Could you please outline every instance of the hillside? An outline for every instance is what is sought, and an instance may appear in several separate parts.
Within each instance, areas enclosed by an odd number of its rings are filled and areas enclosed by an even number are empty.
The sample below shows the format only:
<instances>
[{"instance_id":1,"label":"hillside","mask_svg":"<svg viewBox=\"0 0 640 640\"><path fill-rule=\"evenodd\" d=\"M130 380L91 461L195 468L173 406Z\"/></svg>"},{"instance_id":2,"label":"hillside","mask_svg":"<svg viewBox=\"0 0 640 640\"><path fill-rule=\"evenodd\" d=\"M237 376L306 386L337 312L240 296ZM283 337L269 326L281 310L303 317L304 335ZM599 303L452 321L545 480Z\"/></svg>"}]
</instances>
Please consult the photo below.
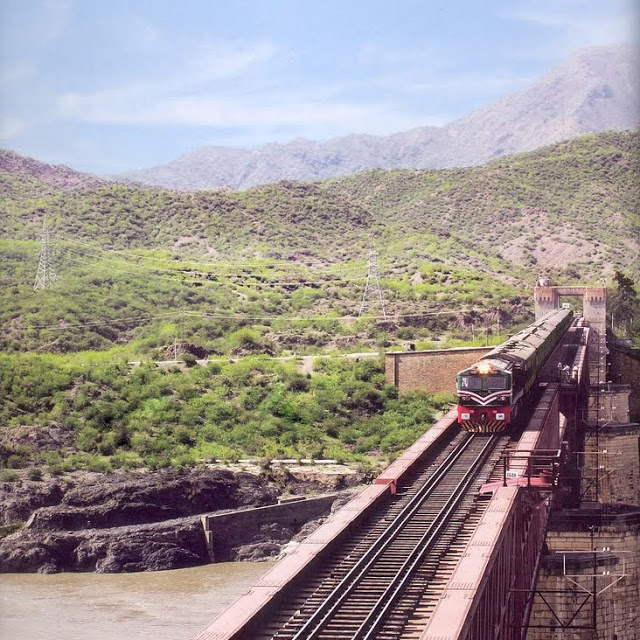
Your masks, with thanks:
<instances>
[{"instance_id":1,"label":"hillside","mask_svg":"<svg viewBox=\"0 0 640 640\"><path fill-rule=\"evenodd\" d=\"M124 177L151 185L183 189L205 189L223 186L239 189L284 180L322 180L376 168L446 168L479 165L501 156L534 149L587 133L631 129L640 123L640 102L638 94L640 61L636 50L630 46L588 48L577 52L555 69L521 91L442 127L423 127L387 136L352 135L323 142L298 139L286 144L268 144L252 150L223 147L204 147L183 155L166 165L127 173Z\"/></svg>"},{"instance_id":2,"label":"hillside","mask_svg":"<svg viewBox=\"0 0 640 640\"><path fill-rule=\"evenodd\" d=\"M0 174L7 173L16 176L23 176L25 184L33 183L36 189L40 188L45 192L49 192L43 185L47 185L65 191L77 189L84 187L96 187L108 184L113 181L89 174L78 172L63 165L51 165L29 158L20 155L8 150L0 149ZM10 195L3 192L3 196Z\"/></svg>"},{"instance_id":3,"label":"hillside","mask_svg":"<svg viewBox=\"0 0 640 640\"><path fill-rule=\"evenodd\" d=\"M467 169L371 171L318 184L284 183L237 192L177 192L112 184L67 191L42 180L41 166L28 158L11 166L33 168L33 174L1 172L0 243L0 425L0 475L6 483L79 469L107 472L116 469L188 467L214 459L331 457L366 464L394 455L415 440L435 413L448 407L449 396L417 394L398 398L396 388L385 384L382 358L363 358L359 352L405 348L412 342L419 348L496 344L532 317L531 287L541 270L559 283L598 282L618 268L637 280L640 223L637 186L640 131L592 135ZM380 281L389 317L381 320L379 308L359 319L357 315L365 284L370 234L376 236ZM38 240L45 214L53 232L53 262L60 280L50 289L33 291L40 247ZM317 354L313 375L300 371L301 357ZM194 366L197 357L210 359L208 366ZM162 367L150 361L169 360Z\"/></svg>"},{"instance_id":4,"label":"hillside","mask_svg":"<svg viewBox=\"0 0 640 640\"><path fill-rule=\"evenodd\" d=\"M381 171L367 172L325 183L328 190L367 209L383 227L380 232L383 236L397 237L396 230L402 227L405 237L415 233L422 245L429 236L455 238L445 247L450 253L448 261L487 267L486 259L474 260L474 251L533 271L545 270L557 278L564 273L596 281L618 268L630 269L636 276L640 269L637 259L640 235L639 198L637 191L640 131L588 135L531 152L512 156L474 168L433 171ZM434 243L434 254L443 259L443 246ZM501 272L499 263L494 263L493 272Z\"/></svg>"},{"instance_id":5,"label":"hillside","mask_svg":"<svg viewBox=\"0 0 640 640\"><path fill-rule=\"evenodd\" d=\"M131 358L145 354L163 358L177 340L192 354L311 352L328 348L367 348L395 340L426 340L448 328L456 337L468 337L498 321L503 328L528 318L531 286L542 270L558 281L598 282L618 268L638 278L638 231L637 160L639 131L587 136L532 152L497 160L482 167L433 171L401 170L368 172L320 184L284 183L238 192L180 192L144 189L116 184L67 192L21 174L0 174L4 198L0 212L0 253L6 268L0 277L2 349L9 350L73 351L87 349L126 348ZM397 321L385 327L355 322L367 273L367 256L371 233L377 238L380 275L388 311ZM54 230L59 285L45 292L33 292L39 249L38 239L45 213Z\"/></svg>"}]
</instances>

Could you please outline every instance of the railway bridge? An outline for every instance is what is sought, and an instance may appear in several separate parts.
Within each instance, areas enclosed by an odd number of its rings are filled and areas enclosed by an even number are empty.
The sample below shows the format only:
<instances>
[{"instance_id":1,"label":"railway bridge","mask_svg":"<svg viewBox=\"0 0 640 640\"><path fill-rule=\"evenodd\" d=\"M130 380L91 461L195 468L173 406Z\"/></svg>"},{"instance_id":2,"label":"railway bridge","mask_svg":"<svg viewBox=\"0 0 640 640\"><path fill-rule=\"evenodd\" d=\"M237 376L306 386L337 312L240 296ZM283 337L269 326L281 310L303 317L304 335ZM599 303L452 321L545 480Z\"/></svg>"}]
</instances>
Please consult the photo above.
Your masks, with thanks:
<instances>
[{"instance_id":1,"label":"railway bridge","mask_svg":"<svg viewBox=\"0 0 640 640\"><path fill-rule=\"evenodd\" d=\"M625 390L609 386L608 415L603 411L603 383L590 370L593 365L600 371L601 335L582 320L570 327L541 374L538 391L520 430L509 438L469 435L458 428L454 409L444 416L386 470L258 581L251 589L196 636L196 640L343 638L441 640L542 640L564 631L576 638L637 639L640 617L640 594L637 574L640 546L640 500L632 494L638 487L638 425L629 424L624 411ZM625 450L629 467L623 479L611 473L606 460L620 452L615 464L624 464ZM602 503L606 485L608 493L619 497L616 508ZM575 375L559 377L559 364L570 366ZM631 492L624 488L630 479Z\"/></svg>"}]
</instances>

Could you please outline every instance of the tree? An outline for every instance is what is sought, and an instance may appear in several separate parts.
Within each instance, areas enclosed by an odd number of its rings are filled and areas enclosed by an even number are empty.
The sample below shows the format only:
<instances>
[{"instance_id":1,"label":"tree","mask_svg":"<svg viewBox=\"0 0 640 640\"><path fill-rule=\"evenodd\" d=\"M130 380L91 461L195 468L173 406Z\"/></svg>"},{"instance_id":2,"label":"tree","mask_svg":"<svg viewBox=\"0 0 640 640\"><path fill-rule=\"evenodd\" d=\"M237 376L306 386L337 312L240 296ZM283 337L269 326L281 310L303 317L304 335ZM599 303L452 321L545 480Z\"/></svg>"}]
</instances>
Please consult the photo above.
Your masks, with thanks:
<instances>
[{"instance_id":1,"label":"tree","mask_svg":"<svg viewBox=\"0 0 640 640\"><path fill-rule=\"evenodd\" d=\"M612 330L616 327L623 330L626 336L631 337L640 332L640 302L635 287L635 281L620 271L616 270L613 279L616 285L616 288L611 295L608 302L611 311L612 323Z\"/></svg>"}]
</instances>

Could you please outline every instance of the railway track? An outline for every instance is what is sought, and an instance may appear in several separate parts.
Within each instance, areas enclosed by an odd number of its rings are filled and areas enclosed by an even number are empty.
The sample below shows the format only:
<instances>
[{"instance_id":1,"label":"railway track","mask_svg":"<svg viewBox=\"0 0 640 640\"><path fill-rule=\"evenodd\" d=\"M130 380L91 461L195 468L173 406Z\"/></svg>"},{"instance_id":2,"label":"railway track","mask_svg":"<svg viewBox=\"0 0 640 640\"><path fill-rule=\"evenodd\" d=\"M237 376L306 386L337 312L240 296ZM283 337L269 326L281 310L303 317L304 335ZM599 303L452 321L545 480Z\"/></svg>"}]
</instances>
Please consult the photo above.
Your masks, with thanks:
<instances>
[{"instance_id":1,"label":"railway track","mask_svg":"<svg viewBox=\"0 0 640 640\"><path fill-rule=\"evenodd\" d=\"M476 494L479 486L489 478L509 438L488 438L459 432L448 443L444 443L413 481L400 489L393 502L372 516L366 525L338 548L306 583L289 592L281 604L276 618L269 621L253 638L264 640L368 640L418 637L428 620L446 583L489 500Z\"/></svg>"}]
</instances>

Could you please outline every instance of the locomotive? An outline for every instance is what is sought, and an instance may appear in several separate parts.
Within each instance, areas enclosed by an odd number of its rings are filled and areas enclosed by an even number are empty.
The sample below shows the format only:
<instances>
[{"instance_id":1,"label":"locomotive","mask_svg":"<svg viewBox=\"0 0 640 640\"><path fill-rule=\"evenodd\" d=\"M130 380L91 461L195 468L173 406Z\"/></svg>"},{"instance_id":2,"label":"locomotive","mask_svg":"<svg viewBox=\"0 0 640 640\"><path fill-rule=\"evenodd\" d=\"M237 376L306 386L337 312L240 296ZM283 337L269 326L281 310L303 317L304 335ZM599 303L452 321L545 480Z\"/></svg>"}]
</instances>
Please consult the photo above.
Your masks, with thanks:
<instances>
[{"instance_id":1,"label":"locomotive","mask_svg":"<svg viewBox=\"0 0 640 640\"><path fill-rule=\"evenodd\" d=\"M476 433L491 433L504 431L518 412L524 397L534 383L542 367L571 323L573 313L565 309L558 309L538 320L488 353L471 366L459 372L456 379L458 402L458 422L463 430Z\"/></svg>"}]
</instances>

